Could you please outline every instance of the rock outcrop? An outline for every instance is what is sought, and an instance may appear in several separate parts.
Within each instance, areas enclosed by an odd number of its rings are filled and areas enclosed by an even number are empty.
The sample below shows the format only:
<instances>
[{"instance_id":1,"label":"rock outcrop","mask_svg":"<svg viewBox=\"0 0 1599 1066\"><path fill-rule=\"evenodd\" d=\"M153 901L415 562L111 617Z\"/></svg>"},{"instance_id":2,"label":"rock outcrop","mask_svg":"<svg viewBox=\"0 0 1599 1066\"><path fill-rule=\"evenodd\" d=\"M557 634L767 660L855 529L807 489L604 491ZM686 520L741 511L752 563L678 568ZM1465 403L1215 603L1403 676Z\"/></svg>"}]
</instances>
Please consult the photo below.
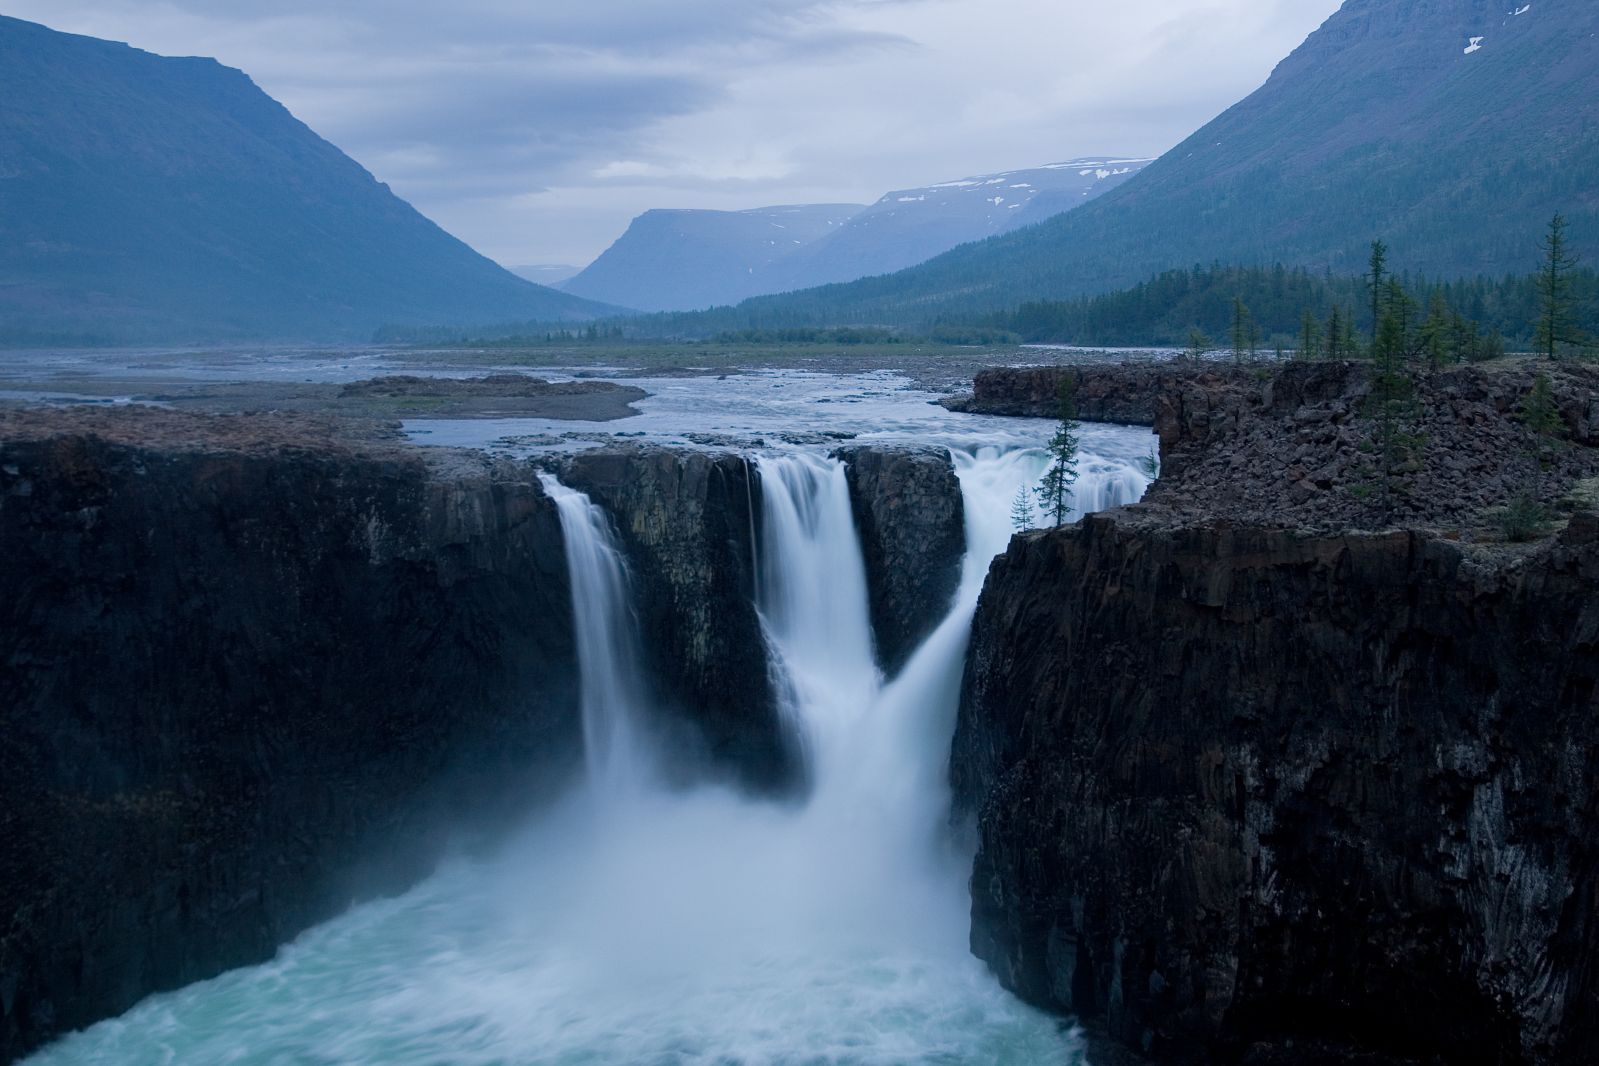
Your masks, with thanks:
<instances>
[{"instance_id":1,"label":"rock outcrop","mask_svg":"<svg viewBox=\"0 0 1599 1066\"><path fill-rule=\"evenodd\" d=\"M895 674L945 617L958 585L965 546L963 494L948 450L941 448L854 446L836 452L845 463L852 507L866 565L871 617L879 662L887 674Z\"/></svg>"},{"instance_id":2,"label":"rock outcrop","mask_svg":"<svg viewBox=\"0 0 1599 1066\"><path fill-rule=\"evenodd\" d=\"M0 425L0 905L0 1062L61 1032L125 1010L145 995L268 958L281 943L361 898L413 884L450 848L486 839L569 778L579 759L580 736L568 582L557 513L528 470L443 451L431 467L417 452L347 439L317 420L201 417L129 409L4 414Z\"/></svg>"},{"instance_id":3,"label":"rock outcrop","mask_svg":"<svg viewBox=\"0 0 1599 1066\"><path fill-rule=\"evenodd\" d=\"M948 408L965 413L1054 419L1058 416L1060 385L1065 378L1072 380L1077 416L1082 421L1154 426L1161 403L1189 388L1199 396L1209 395L1220 385L1248 379L1247 371L1228 365L1213 363L1198 365L1168 362L1103 362L1078 365L988 368L975 375L973 394L943 401Z\"/></svg>"},{"instance_id":4,"label":"rock outcrop","mask_svg":"<svg viewBox=\"0 0 1599 1066\"><path fill-rule=\"evenodd\" d=\"M1187 381L1155 401L1166 469L1145 502L1057 530L1019 536L991 570L974 625L950 770L959 809L976 820L972 946L1004 983L1034 1003L1083 1016L1125 1045L1163 1059L1265 1063L1371 1061L1574 1064L1599 1061L1599 606L1599 518L1578 488L1594 468L1593 370L1518 366L1448 371L1417 382L1415 418L1429 437L1424 458L1394 477L1413 509L1379 508L1358 492L1359 443L1315 499L1296 493L1287 470L1317 450L1337 462L1339 434L1366 435L1364 368L1303 363L1253 380ZM1524 487L1555 503L1544 536L1517 545L1468 520ZM1547 371L1566 428L1557 447L1518 420L1535 370ZM1478 462L1473 478L1454 480L1461 462Z\"/></svg>"},{"instance_id":5,"label":"rock outcrop","mask_svg":"<svg viewBox=\"0 0 1599 1066\"><path fill-rule=\"evenodd\" d=\"M1312 537L1259 529L1154 525L1125 512L1088 519L1080 527L1020 538L993 570L975 626L951 771L960 805L978 816L981 844L972 876L974 951L1025 999L1101 1021L1118 1040L1161 1057L1229 1057L1253 1050L1253 1061L1307 1061L1287 1049L1327 1044L1451 1062L1596 1062L1599 1051L1599 521L1584 518L1529 558L1485 559L1460 545L1409 532Z\"/></svg>"},{"instance_id":6,"label":"rock outcrop","mask_svg":"<svg viewBox=\"0 0 1599 1066\"><path fill-rule=\"evenodd\" d=\"M666 743L677 742L686 761L703 757L746 784L761 790L782 790L798 782L799 760L793 739L783 724L772 693L766 645L754 604L755 537L760 521L760 479L753 465L737 454L643 447L621 447L580 453L564 462L560 475L567 484L587 493L611 515L632 567L645 653L666 710L688 728L673 730Z\"/></svg>"}]
</instances>

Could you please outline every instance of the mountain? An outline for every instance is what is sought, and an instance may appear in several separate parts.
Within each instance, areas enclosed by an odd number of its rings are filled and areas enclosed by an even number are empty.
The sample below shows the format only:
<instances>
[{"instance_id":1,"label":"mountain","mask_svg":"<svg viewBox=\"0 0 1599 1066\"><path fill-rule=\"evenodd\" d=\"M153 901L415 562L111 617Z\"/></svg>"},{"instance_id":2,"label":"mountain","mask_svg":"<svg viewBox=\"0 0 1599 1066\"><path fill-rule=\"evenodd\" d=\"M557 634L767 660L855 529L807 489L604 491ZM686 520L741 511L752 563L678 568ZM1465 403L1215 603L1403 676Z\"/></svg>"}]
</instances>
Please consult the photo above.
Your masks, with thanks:
<instances>
[{"instance_id":1,"label":"mountain","mask_svg":"<svg viewBox=\"0 0 1599 1066\"><path fill-rule=\"evenodd\" d=\"M816 241L864 209L859 205L837 204L774 207L735 212L704 210L651 210L636 218L625 233L590 266L561 286L564 292L647 311L684 310L736 303L752 295L773 290L761 288L755 280L793 249Z\"/></svg>"},{"instance_id":2,"label":"mountain","mask_svg":"<svg viewBox=\"0 0 1599 1066\"><path fill-rule=\"evenodd\" d=\"M1081 205L1126 181L1149 161L1098 157L1025 170L985 175L889 193L869 207L842 205L767 208L740 212L661 210L646 212L588 269L560 288L578 295L650 311L691 310L736 303L747 297L857 279L910 267L959 245L1033 223Z\"/></svg>"},{"instance_id":3,"label":"mountain","mask_svg":"<svg viewBox=\"0 0 1599 1066\"><path fill-rule=\"evenodd\" d=\"M982 239L1043 220L1080 206L1125 182L1150 161L1146 159L1081 159L1032 169L979 176L890 193L831 234L795 252L768 271L761 292L781 292L887 273L920 263L961 244Z\"/></svg>"},{"instance_id":4,"label":"mountain","mask_svg":"<svg viewBox=\"0 0 1599 1066\"><path fill-rule=\"evenodd\" d=\"M255 86L246 75L209 59L160 57L120 44L59 32L0 15L0 342L45 343L366 338L378 325L591 318L608 310L517 278L437 227Z\"/></svg>"},{"instance_id":5,"label":"mountain","mask_svg":"<svg viewBox=\"0 0 1599 1066\"><path fill-rule=\"evenodd\" d=\"M1118 188L1071 213L954 251L899 274L753 301L740 310L752 321L909 322L1127 287L1165 270L1207 263L1302 266L1344 274L1360 273L1372 238L1389 242L1395 267L1437 277L1528 272L1536 266L1546 222L1558 210L1568 217L1572 242L1591 264L1599 253L1599 5L1591 0L1465 0L1349 0L1276 69L1264 86Z\"/></svg>"},{"instance_id":6,"label":"mountain","mask_svg":"<svg viewBox=\"0 0 1599 1066\"><path fill-rule=\"evenodd\" d=\"M570 279L580 272L580 268L569 264L536 264L511 266L506 269L517 276L540 285L552 287Z\"/></svg>"}]
</instances>

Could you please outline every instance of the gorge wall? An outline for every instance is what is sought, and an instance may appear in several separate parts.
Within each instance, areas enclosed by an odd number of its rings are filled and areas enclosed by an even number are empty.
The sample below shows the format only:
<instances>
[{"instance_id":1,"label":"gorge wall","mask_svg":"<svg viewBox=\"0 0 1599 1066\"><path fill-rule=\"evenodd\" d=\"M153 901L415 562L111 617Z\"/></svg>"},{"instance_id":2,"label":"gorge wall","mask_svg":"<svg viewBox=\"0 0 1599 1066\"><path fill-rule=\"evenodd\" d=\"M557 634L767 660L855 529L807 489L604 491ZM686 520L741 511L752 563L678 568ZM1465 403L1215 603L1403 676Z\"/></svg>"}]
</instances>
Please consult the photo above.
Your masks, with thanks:
<instances>
[{"instance_id":1,"label":"gorge wall","mask_svg":"<svg viewBox=\"0 0 1599 1066\"><path fill-rule=\"evenodd\" d=\"M1143 504L1091 517L1077 526L1019 536L993 566L975 622L950 770L959 809L977 822L972 945L1004 983L1032 1002L1085 1017L1122 1044L1159 1058L1193 1061L1579 1063L1599 1061L1599 519L1579 485L1594 472L1592 371L1550 368L1566 428L1557 447L1517 422L1532 368L1448 371L1417 383L1418 420L1432 435L1425 452L1394 474L1387 503L1360 491L1365 375L1359 366L1307 364L1245 380L1181 384L1155 405L1166 470ZM1524 488L1552 503L1546 535L1516 545L1495 534L1491 515ZM1314 492L1294 491L1307 469L1329 471Z\"/></svg>"},{"instance_id":2,"label":"gorge wall","mask_svg":"<svg viewBox=\"0 0 1599 1066\"><path fill-rule=\"evenodd\" d=\"M572 608L559 515L531 466L459 451L411 448L357 423L296 416L205 416L138 408L0 411L0 1062L8 1062L60 1033L121 1012L148 995L269 958L280 944L361 899L409 888L451 851L488 845L576 776L582 759ZM628 560L650 672L667 717L656 723L670 769L687 779L721 775L762 793L795 788L802 779L796 746L775 705L753 591L762 494L756 466L739 455L630 446L569 456L559 473L609 512ZM890 565L936 575L959 562L960 492L947 454L851 452L853 504L889 523L917 523L918 538L878 553L869 575L890 615L917 625L939 597Z\"/></svg>"},{"instance_id":3,"label":"gorge wall","mask_svg":"<svg viewBox=\"0 0 1599 1066\"><path fill-rule=\"evenodd\" d=\"M280 943L362 897L409 886L469 831L504 827L570 776L580 758L571 613L558 515L535 482L504 464L456 456L440 471L414 453L334 439L319 423L240 418L210 420L140 411L8 416L0 446L0 708L0 891L0 1062L54 1035L124 1010L145 995L269 957Z\"/></svg>"}]
</instances>

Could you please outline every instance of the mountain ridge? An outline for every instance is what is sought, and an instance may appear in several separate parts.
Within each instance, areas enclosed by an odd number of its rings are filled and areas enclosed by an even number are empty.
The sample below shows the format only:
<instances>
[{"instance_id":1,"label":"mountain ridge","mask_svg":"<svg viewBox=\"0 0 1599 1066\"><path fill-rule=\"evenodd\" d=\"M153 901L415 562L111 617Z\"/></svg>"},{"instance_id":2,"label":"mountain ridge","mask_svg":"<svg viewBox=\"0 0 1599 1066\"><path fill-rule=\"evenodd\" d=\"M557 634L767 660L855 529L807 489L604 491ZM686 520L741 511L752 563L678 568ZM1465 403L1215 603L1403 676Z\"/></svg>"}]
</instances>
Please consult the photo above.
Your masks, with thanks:
<instances>
[{"instance_id":1,"label":"mountain ridge","mask_svg":"<svg viewBox=\"0 0 1599 1066\"><path fill-rule=\"evenodd\" d=\"M1569 216L1573 244L1585 254L1599 251L1599 105L1599 7L1572 0L1536 0L1532 7L1508 7L1493 0L1350 0L1276 67L1265 84L1115 190L1069 214L960 248L898 274L750 301L741 308L750 318L898 324L1126 288L1166 270L1213 262L1360 272L1371 239L1387 239L1398 267L1438 277L1525 272L1535 268L1543 228L1557 209Z\"/></svg>"},{"instance_id":2,"label":"mountain ridge","mask_svg":"<svg viewBox=\"0 0 1599 1066\"><path fill-rule=\"evenodd\" d=\"M245 73L208 58L162 56L0 15L0 312L0 341L16 343L365 338L385 322L446 323L513 317L588 319L614 310L520 280L448 234L257 87Z\"/></svg>"},{"instance_id":3,"label":"mountain ridge","mask_svg":"<svg viewBox=\"0 0 1599 1066\"><path fill-rule=\"evenodd\" d=\"M1029 224L1087 203L1132 177L1149 159L1101 154L1023 170L988 173L889 192L870 205L800 205L733 212L656 208L635 218L625 234L584 271L559 287L565 291L646 311L689 311L734 304L747 298L888 273L919 263L961 244ZM776 235L767 229L783 213L802 213L801 228Z\"/></svg>"}]
</instances>

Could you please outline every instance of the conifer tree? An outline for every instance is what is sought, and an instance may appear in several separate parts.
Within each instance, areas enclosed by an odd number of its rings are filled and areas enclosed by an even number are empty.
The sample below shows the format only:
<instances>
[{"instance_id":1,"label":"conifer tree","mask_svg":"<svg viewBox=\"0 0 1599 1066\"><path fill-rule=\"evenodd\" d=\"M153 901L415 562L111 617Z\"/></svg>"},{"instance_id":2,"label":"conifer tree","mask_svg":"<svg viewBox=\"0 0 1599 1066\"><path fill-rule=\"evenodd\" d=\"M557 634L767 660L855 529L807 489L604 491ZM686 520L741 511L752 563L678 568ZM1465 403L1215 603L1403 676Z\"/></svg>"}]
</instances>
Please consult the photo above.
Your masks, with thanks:
<instances>
[{"instance_id":1,"label":"conifer tree","mask_svg":"<svg viewBox=\"0 0 1599 1066\"><path fill-rule=\"evenodd\" d=\"M1314 361L1320 358L1321 337L1320 326L1314 313L1310 308L1306 308L1303 313L1301 325L1301 333L1298 358L1302 360Z\"/></svg>"},{"instance_id":2,"label":"conifer tree","mask_svg":"<svg viewBox=\"0 0 1599 1066\"><path fill-rule=\"evenodd\" d=\"M1350 354L1344 347L1344 327L1339 306L1335 304L1331 310L1326 327L1326 345L1327 357L1334 361L1349 358Z\"/></svg>"},{"instance_id":3,"label":"conifer tree","mask_svg":"<svg viewBox=\"0 0 1599 1066\"><path fill-rule=\"evenodd\" d=\"M1012 504L1011 515L1013 527L1017 532L1022 532L1032 527L1034 519L1034 509L1027 488L1024 486L1019 488Z\"/></svg>"},{"instance_id":4,"label":"conifer tree","mask_svg":"<svg viewBox=\"0 0 1599 1066\"><path fill-rule=\"evenodd\" d=\"M1190 329L1188 339L1188 347L1185 354L1190 361L1197 364L1202 361L1203 357L1213 346L1213 340L1199 328L1195 327Z\"/></svg>"},{"instance_id":5,"label":"conifer tree","mask_svg":"<svg viewBox=\"0 0 1599 1066\"><path fill-rule=\"evenodd\" d=\"M1459 357L1452 349L1451 341L1454 329L1449 310L1441 291L1434 290L1431 297L1427 318L1421 328L1421 343L1430 370L1437 371L1447 362L1457 362Z\"/></svg>"},{"instance_id":6,"label":"conifer tree","mask_svg":"<svg viewBox=\"0 0 1599 1066\"><path fill-rule=\"evenodd\" d=\"M1532 387L1521 403L1521 420L1527 428L1541 437L1553 439L1565 433L1565 425L1554 399L1551 383L1547 373L1539 372L1535 377Z\"/></svg>"},{"instance_id":7,"label":"conifer tree","mask_svg":"<svg viewBox=\"0 0 1599 1066\"><path fill-rule=\"evenodd\" d=\"M1062 378L1059 394L1059 425L1055 434L1046 447L1052 463L1041 480L1036 493L1040 508L1056 527L1064 525L1071 508L1073 488L1078 476L1077 459L1079 447L1077 432L1079 427L1075 415L1074 381L1069 376Z\"/></svg>"},{"instance_id":8,"label":"conifer tree","mask_svg":"<svg viewBox=\"0 0 1599 1066\"><path fill-rule=\"evenodd\" d=\"M1540 300L1540 314L1536 329L1536 342L1539 352L1552 361L1556 357L1558 346L1574 340L1571 319L1571 272L1579 261L1567 248L1566 229L1568 224L1559 212L1553 216L1544 240L1545 262L1538 276L1538 289Z\"/></svg>"},{"instance_id":9,"label":"conifer tree","mask_svg":"<svg viewBox=\"0 0 1599 1066\"><path fill-rule=\"evenodd\" d=\"M1235 363L1242 363L1246 350L1253 357L1258 331L1254 325L1248 308L1241 297L1235 297L1233 306L1232 335L1232 349Z\"/></svg>"},{"instance_id":10,"label":"conifer tree","mask_svg":"<svg viewBox=\"0 0 1599 1066\"><path fill-rule=\"evenodd\" d=\"M1385 295L1385 283L1388 248L1381 240L1372 241L1367 279L1370 291L1373 336L1374 340L1380 328L1382 316L1382 307Z\"/></svg>"}]
</instances>

